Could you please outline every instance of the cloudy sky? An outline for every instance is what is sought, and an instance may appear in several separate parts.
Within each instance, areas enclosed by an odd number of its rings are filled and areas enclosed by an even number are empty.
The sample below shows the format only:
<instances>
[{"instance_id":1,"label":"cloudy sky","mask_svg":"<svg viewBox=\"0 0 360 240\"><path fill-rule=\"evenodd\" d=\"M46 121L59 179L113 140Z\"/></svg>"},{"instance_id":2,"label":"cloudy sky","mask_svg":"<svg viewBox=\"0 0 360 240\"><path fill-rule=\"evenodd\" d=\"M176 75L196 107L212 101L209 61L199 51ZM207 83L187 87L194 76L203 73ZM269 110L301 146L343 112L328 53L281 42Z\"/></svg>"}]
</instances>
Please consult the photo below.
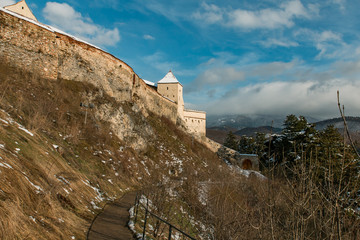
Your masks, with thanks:
<instances>
[{"instance_id":1,"label":"cloudy sky","mask_svg":"<svg viewBox=\"0 0 360 240\"><path fill-rule=\"evenodd\" d=\"M336 98L336 90L340 91L341 100L348 115L360 116L360 27L360 0L244 0L240 1L228 0L176 0L97 0L89 1L67 0L57 2L37 0L26 0L38 20L84 39L102 48L128 63L141 78L157 83L170 69L184 86L184 97L188 107L205 110L210 114L276 114L283 115L292 114L310 116L318 118L338 117ZM0 6L14 2L13 0L0 0Z\"/></svg>"}]
</instances>

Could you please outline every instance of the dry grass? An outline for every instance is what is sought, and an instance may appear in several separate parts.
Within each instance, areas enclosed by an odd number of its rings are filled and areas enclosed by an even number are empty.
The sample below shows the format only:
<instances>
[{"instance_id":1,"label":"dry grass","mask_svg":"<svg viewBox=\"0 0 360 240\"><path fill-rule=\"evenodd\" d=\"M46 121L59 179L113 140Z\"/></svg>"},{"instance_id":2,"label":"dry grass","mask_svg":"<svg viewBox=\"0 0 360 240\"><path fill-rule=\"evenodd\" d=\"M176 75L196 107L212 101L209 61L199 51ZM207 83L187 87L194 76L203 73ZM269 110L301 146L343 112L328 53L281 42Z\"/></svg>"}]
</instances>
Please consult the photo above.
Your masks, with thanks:
<instances>
[{"instance_id":1,"label":"dry grass","mask_svg":"<svg viewBox=\"0 0 360 240\"><path fill-rule=\"evenodd\" d=\"M165 178L174 180L178 180L185 176L193 176L202 174L204 161L218 161L216 156L179 129L166 118L160 118L152 113L146 118L139 112L134 111L133 103L119 103L90 84L59 79L55 81L40 78L34 74L22 72L5 61L0 61L0 108L6 112L0 112L0 118L7 119L7 112L11 118L35 134L31 136L18 128L15 123L7 124L0 122L0 144L5 145L4 149L0 149L0 161L11 165L12 169L0 167L1 182L0 193L0 238L17 239L69 239L72 235L79 239L84 239L91 220L99 210L93 207L94 202L99 208L109 201L108 197L117 198L125 191L161 181ZM122 108L132 121L140 138L147 139L148 149L139 152L133 149L111 132L112 125L96 117L97 108L103 104L115 109ZM95 109L85 109L80 107L80 103L89 101L95 105ZM182 166L173 163L170 167L165 163L174 159L181 159ZM151 136L142 131L143 127L151 128L153 132ZM99 193L104 200L98 202ZM43 189L37 192L35 185ZM207 167L205 171L212 172Z\"/></svg>"},{"instance_id":2,"label":"dry grass","mask_svg":"<svg viewBox=\"0 0 360 240\"><path fill-rule=\"evenodd\" d=\"M159 214L164 214L177 226L197 236L207 236L211 239L332 239L354 239L359 236L359 219L335 206L340 198L335 191L331 202L318 186L310 169L298 169L293 173L299 178L274 178L270 171L269 180L249 179L231 171L217 156L170 121L151 112L146 119L140 112L133 111L134 103L119 103L92 85L80 82L61 80L51 81L20 71L0 58L0 106L6 113L0 111L0 118L6 119L9 112L12 119L36 134L32 137L18 128L16 124L7 124L0 122L0 144L5 146L0 152L0 161L11 165L13 169L0 167L0 239L68 239L72 236L83 240L91 220L99 210L94 208L93 203L101 208L110 197L116 198L132 188L147 188L150 197L158 207ZM141 151L132 149L124 140L111 133L112 127L110 123L96 117L97 107L104 104L115 109L122 108L132 121L134 128L128 129L137 133L139 138L146 139L147 148ZM82 109L79 103L90 101L95 105L94 109ZM152 129L153 135L141 130L146 127ZM187 214L193 216L195 221L191 223ZM100 193L105 200L97 201ZM37 193L35 185L43 189ZM201 227L200 222L204 224L205 230ZM120 124L114 127L125 127ZM186 213L181 212L180 206Z\"/></svg>"}]
</instances>

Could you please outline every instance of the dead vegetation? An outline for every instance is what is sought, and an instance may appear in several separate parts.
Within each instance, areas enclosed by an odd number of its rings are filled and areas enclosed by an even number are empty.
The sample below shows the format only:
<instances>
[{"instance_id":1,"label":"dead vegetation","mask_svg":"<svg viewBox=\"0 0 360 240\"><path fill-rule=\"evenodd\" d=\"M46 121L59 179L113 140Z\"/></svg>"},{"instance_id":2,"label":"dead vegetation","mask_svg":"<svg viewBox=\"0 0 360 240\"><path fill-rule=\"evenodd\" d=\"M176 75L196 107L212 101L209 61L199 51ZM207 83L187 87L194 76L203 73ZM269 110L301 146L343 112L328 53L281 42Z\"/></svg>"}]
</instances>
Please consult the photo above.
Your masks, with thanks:
<instances>
[{"instance_id":1,"label":"dead vegetation","mask_svg":"<svg viewBox=\"0 0 360 240\"><path fill-rule=\"evenodd\" d=\"M217 157L198 142L180 130L168 120L151 113L146 119L132 102L118 102L90 84L59 79L54 81L41 78L34 73L23 72L4 59L0 60L0 183L0 239L57 239L68 238L84 239L92 219L105 203L119 197L125 192L154 183L168 181L177 181L187 175L200 175L206 172L211 172L211 168L203 168L207 161L218 161ZM121 108L131 121L131 126L124 126L119 123L118 127L129 128L135 135L147 140L147 149L138 151L132 148L127 139L119 139L113 131L112 123L102 120L96 111L104 105L112 111ZM80 107L80 103L93 104L93 108ZM142 128L152 129L153 133L150 137Z\"/></svg>"},{"instance_id":2,"label":"dead vegetation","mask_svg":"<svg viewBox=\"0 0 360 240\"><path fill-rule=\"evenodd\" d=\"M286 167L266 173L267 179L252 177L247 178L231 170L206 148L167 119L150 112L146 119L131 101L120 103L90 84L59 79L55 81L40 78L34 73L23 72L1 58L0 66L0 239L57 239L68 238L84 239L91 220L105 203L121 196L123 192L133 189L144 189L146 194L156 207L155 212L189 234L204 239L358 239L360 232L359 212L354 211L360 202L357 193L359 186L359 176L353 181L347 181L349 172L346 161L337 163L341 167L339 172L326 172L323 182L319 185L316 158L310 160L311 164L301 164L289 171ZM147 141L146 149L134 150L125 139L119 139L112 130L111 123L103 120L95 114L99 106L109 105L114 111L121 107L133 123L131 130ZM153 219L153 237L157 237L169 230ZM79 103L94 104L94 108L82 108ZM147 127L154 133L150 135L141 129ZM336 185L334 179L340 179L346 184Z\"/></svg>"}]
</instances>

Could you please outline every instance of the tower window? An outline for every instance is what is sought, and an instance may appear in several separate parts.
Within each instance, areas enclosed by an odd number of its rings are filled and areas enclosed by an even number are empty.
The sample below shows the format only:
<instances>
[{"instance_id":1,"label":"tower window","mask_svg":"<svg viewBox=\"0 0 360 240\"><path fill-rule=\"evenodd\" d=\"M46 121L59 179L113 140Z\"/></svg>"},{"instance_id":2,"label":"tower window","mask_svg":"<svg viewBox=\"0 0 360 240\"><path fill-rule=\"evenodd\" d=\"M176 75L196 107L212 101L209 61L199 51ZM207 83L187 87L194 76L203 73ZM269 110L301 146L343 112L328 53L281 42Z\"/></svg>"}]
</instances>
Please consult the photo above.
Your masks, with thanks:
<instances>
[{"instance_id":1,"label":"tower window","mask_svg":"<svg viewBox=\"0 0 360 240\"><path fill-rule=\"evenodd\" d=\"M167 89L168 91L168 86Z\"/></svg>"}]
</instances>

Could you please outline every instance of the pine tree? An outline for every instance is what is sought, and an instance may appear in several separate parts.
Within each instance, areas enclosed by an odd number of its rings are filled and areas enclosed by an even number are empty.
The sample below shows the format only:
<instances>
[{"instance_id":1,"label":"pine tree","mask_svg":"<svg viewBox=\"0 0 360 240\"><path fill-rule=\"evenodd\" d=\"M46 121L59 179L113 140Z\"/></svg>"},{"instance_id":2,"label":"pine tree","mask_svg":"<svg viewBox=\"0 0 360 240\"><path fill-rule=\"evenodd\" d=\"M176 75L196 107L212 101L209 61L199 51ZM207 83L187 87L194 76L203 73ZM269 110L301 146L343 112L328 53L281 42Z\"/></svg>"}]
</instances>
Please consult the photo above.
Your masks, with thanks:
<instances>
[{"instance_id":1,"label":"pine tree","mask_svg":"<svg viewBox=\"0 0 360 240\"><path fill-rule=\"evenodd\" d=\"M251 137L242 136L239 141L238 146L238 150L240 153L247 154L255 154L256 152L256 145L255 140Z\"/></svg>"},{"instance_id":2,"label":"pine tree","mask_svg":"<svg viewBox=\"0 0 360 240\"><path fill-rule=\"evenodd\" d=\"M224 146L225 146L232 149L237 151L238 149L238 142L235 135L234 135L232 131L229 131L229 132L224 142Z\"/></svg>"}]
</instances>

